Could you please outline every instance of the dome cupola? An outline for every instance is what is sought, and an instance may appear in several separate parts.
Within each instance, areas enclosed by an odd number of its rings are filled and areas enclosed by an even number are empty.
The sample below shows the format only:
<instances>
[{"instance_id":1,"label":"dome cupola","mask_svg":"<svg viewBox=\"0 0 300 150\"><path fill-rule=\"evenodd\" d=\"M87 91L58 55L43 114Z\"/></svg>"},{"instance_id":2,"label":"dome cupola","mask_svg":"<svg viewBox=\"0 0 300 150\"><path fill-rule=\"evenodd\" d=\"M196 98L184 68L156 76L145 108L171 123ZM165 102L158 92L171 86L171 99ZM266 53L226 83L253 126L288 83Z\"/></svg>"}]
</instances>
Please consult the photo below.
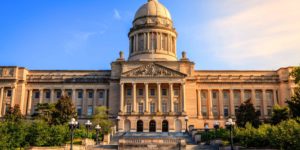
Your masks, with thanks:
<instances>
[{"instance_id":1,"label":"dome cupola","mask_svg":"<svg viewBox=\"0 0 300 150\"><path fill-rule=\"evenodd\" d=\"M176 44L177 34L173 26L173 22L170 14L167 8L160 3L156 0L148 0L148 2L140 7L136 13L133 21L133 25L128 35L130 42L130 48L129 61L177 61L176 52Z\"/></svg>"}]
</instances>

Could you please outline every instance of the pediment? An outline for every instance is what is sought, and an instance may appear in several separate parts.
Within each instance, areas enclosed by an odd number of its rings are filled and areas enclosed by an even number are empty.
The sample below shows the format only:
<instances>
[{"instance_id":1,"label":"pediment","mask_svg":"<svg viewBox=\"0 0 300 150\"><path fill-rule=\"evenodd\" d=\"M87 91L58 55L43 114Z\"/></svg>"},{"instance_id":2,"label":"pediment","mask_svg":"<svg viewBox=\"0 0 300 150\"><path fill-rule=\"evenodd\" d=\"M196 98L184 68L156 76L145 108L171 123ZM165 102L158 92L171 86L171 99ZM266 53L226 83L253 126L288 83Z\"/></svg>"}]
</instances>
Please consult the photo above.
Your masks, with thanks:
<instances>
[{"instance_id":1,"label":"pediment","mask_svg":"<svg viewBox=\"0 0 300 150\"><path fill-rule=\"evenodd\" d=\"M158 64L152 63L134 69L126 72L122 74L122 77L158 77L162 78L169 77L181 78L186 77L186 74L184 74L180 72L163 66Z\"/></svg>"}]
</instances>

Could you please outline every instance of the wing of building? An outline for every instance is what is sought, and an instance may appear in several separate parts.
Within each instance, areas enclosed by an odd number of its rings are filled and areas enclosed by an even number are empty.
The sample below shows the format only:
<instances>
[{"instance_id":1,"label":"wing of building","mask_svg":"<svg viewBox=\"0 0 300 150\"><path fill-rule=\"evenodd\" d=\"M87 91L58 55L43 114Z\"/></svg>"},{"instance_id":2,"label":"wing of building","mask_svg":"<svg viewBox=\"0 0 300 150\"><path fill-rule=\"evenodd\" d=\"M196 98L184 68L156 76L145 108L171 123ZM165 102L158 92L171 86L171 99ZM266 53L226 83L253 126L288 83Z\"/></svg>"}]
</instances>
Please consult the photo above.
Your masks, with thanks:
<instances>
[{"instance_id":1,"label":"wing of building","mask_svg":"<svg viewBox=\"0 0 300 150\"><path fill-rule=\"evenodd\" d=\"M230 116L234 117L237 107L246 100L251 99L256 109L261 111L261 119L270 117L274 104L285 105L285 100L290 98L296 85L289 76L292 67L284 67L277 70L253 70L249 71L237 70L195 70L193 62L189 60L185 52L178 59L176 46L177 34L170 14L167 8L156 0L148 0L148 2L139 8L133 21L132 27L128 35L129 39L129 58L125 59L121 51L120 57L111 63L111 70L31 70L21 67L14 67L6 66L0 67L0 116L4 115L6 110L9 106L20 105L23 114L29 116L33 114L38 103L54 103L63 95L69 95L76 107L80 119L86 119L90 117L97 106L108 106L110 117L113 119L119 116L119 131L146 132L163 132L167 131L174 132L185 130L185 116L189 116L189 124L201 129L207 123L211 128L217 119L223 126L226 119Z\"/></svg>"}]
</instances>

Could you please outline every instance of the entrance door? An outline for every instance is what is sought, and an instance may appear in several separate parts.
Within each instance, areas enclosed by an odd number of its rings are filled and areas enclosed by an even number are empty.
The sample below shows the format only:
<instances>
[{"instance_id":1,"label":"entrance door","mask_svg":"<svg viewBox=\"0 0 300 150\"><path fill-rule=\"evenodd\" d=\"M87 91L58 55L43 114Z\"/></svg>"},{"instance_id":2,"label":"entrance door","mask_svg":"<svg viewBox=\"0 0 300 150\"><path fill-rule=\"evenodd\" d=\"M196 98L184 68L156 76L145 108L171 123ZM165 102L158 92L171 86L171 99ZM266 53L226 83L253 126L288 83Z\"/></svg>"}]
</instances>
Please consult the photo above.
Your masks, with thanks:
<instances>
[{"instance_id":1,"label":"entrance door","mask_svg":"<svg viewBox=\"0 0 300 150\"><path fill-rule=\"evenodd\" d=\"M151 120L149 124L149 132L156 132L156 122L153 120Z\"/></svg>"},{"instance_id":2,"label":"entrance door","mask_svg":"<svg viewBox=\"0 0 300 150\"><path fill-rule=\"evenodd\" d=\"M143 132L143 121L139 120L137 123L137 132Z\"/></svg>"},{"instance_id":3,"label":"entrance door","mask_svg":"<svg viewBox=\"0 0 300 150\"><path fill-rule=\"evenodd\" d=\"M165 119L162 123L162 132L169 132L168 129L168 121L166 120Z\"/></svg>"}]
</instances>

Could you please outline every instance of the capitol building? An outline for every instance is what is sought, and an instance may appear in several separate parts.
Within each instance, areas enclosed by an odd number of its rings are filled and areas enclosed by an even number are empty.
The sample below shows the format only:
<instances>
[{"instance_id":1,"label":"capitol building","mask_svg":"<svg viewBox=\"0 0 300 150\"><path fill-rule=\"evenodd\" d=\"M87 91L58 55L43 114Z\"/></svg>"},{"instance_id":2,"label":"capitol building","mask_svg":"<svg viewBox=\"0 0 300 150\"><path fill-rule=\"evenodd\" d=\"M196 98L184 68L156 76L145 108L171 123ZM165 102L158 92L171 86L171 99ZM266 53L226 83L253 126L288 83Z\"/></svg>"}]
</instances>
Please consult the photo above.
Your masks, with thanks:
<instances>
[{"instance_id":1,"label":"capitol building","mask_svg":"<svg viewBox=\"0 0 300 150\"><path fill-rule=\"evenodd\" d=\"M10 66L0 66L0 117L4 116L7 108L18 104L23 114L29 116L35 113L35 109L38 103L54 103L64 95L69 96L75 105L79 119L86 120L92 116L96 107L105 105L109 110L109 117L116 122L118 116L118 131L123 132L185 132L186 124L185 116L189 118L186 125L201 129L207 124L212 129L215 121L219 121L222 127L229 116L235 118L236 112L241 103L250 99L256 109L261 111L261 120L266 119L270 117L274 105L285 105L285 101L291 97L296 86L293 79L288 76L293 67L283 67L276 70L196 70L194 62L188 58L188 53L177 54L177 35L171 15L167 8L157 0L149 0L138 9L133 19L132 26L128 34L129 52L129 57L125 58L123 52L119 52L119 56L111 65L111 70L30 70L24 67Z\"/></svg>"}]
</instances>

